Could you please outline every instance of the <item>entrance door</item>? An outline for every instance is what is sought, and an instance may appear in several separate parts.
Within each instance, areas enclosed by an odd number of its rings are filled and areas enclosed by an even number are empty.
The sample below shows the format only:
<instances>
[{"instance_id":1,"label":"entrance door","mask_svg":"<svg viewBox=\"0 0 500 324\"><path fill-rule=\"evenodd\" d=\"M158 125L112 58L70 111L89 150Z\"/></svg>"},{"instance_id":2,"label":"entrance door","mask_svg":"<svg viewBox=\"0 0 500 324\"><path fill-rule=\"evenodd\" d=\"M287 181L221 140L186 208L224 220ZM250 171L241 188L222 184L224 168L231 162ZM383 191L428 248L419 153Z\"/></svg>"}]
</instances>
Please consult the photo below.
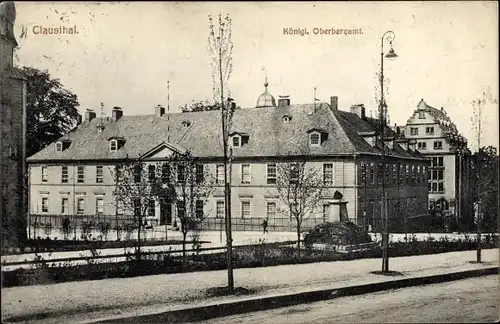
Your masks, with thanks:
<instances>
[{"instance_id":1,"label":"entrance door","mask_svg":"<svg viewBox=\"0 0 500 324\"><path fill-rule=\"evenodd\" d=\"M162 200L160 204L160 225L171 225L172 223L172 204L170 203L168 203Z\"/></svg>"}]
</instances>

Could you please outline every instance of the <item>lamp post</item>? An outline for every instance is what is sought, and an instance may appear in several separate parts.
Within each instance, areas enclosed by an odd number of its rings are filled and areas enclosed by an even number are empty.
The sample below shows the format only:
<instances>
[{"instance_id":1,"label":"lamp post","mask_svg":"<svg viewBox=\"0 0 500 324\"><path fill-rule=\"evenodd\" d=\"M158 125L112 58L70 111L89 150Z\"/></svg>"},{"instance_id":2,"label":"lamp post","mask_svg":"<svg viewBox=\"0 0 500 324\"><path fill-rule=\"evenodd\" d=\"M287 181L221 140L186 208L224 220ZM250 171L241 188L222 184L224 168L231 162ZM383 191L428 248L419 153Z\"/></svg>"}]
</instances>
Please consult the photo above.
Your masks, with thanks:
<instances>
[{"instance_id":1,"label":"lamp post","mask_svg":"<svg viewBox=\"0 0 500 324\"><path fill-rule=\"evenodd\" d=\"M382 272L389 272L389 259L388 255L389 243L389 237L388 218L386 206L385 177L386 173L385 162L385 146L384 142L385 136L385 131L387 108L384 97L384 58L392 59L397 57L392 46L392 43L395 38L395 33L391 31L386 31L381 38L381 51L380 55L381 59L380 81L380 96L381 94L379 105L380 138L381 148L381 167L383 171L381 185L381 217L383 222L382 249ZM390 51L384 56L384 39L390 42Z\"/></svg>"}]
</instances>

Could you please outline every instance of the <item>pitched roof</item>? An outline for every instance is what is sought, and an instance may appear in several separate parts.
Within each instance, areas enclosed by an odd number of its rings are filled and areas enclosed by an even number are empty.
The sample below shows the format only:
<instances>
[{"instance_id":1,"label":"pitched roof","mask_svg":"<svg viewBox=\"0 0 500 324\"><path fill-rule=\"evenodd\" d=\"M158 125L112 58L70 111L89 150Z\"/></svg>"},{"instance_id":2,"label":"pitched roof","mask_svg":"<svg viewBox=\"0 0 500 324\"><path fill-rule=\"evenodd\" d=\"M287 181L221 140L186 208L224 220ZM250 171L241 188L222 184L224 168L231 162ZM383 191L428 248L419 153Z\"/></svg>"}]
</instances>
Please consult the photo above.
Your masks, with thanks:
<instances>
[{"instance_id":1,"label":"pitched roof","mask_svg":"<svg viewBox=\"0 0 500 324\"><path fill-rule=\"evenodd\" d=\"M223 156L223 151L219 110L169 114L158 117L151 115L124 115L117 121L105 118L103 132L98 132L97 126L100 122L100 118L95 118L89 122L84 122L75 129L61 138L72 141L69 147L61 152L55 152L54 143L28 158L28 161L51 160L95 160L137 158L164 143L169 143L183 149L189 149L194 156L210 158ZM233 157L268 157L304 154L304 147L308 147L307 154L319 156L330 156L361 153L380 154L380 148L373 147L364 140L357 131L374 131L373 125L354 114L342 111L332 110L327 103L291 105L287 107L273 107L238 109L234 114L231 132L244 133L249 135L248 143L233 150ZM307 132L311 129L322 129L328 131L328 136L320 147L309 147ZM123 146L117 151L110 151L108 140L112 137L121 137L125 139ZM392 155L408 158L421 158L417 153L395 150ZM284 115L293 117L289 122L283 123L282 119ZM189 125L182 123L189 120Z\"/></svg>"}]
</instances>

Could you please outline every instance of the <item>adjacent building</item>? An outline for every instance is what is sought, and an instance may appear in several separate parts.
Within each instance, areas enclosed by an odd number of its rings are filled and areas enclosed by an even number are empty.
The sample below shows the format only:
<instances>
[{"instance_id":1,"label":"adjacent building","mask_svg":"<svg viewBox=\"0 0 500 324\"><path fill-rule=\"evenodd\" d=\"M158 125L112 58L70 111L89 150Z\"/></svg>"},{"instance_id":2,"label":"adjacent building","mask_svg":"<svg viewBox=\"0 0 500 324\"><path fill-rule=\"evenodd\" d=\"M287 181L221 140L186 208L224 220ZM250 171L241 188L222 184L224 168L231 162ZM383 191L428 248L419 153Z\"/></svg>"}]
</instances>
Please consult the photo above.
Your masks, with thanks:
<instances>
[{"instance_id":1,"label":"adjacent building","mask_svg":"<svg viewBox=\"0 0 500 324\"><path fill-rule=\"evenodd\" d=\"M26 128L25 124L26 118L26 90L25 79L20 71L13 66L13 56L14 50L17 45L13 30L16 14L15 5L11 2L1 2L0 7L0 126L0 152L1 156L0 175L0 185L2 197L1 202L2 236L2 244L10 246L16 246L26 239L26 221L25 176L25 144Z\"/></svg>"},{"instance_id":2,"label":"adjacent building","mask_svg":"<svg viewBox=\"0 0 500 324\"><path fill-rule=\"evenodd\" d=\"M417 141L417 150L430 160L428 175L429 209L437 211L441 213L454 215L457 221L462 224L468 224L473 215L470 180L470 165L471 153L467 146L467 139L459 133L458 129L447 114L444 108L435 108L430 106L422 99L405 126L395 126L394 129L406 138Z\"/></svg>"},{"instance_id":3,"label":"adjacent building","mask_svg":"<svg viewBox=\"0 0 500 324\"><path fill-rule=\"evenodd\" d=\"M289 97L280 97L277 101L268 91L266 82L265 92L260 95L254 108L235 109L230 137L233 154L232 177L232 220L234 230L258 230L264 218L268 219L269 227L274 230L293 231L294 223L284 209L276 193L277 164L302 158L306 147L308 163L319 169L326 192L321 205L304 223L305 228L327 221L349 220L361 226L379 228L381 213L381 183L384 176L388 199L385 207L390 215L392 226L401 228L408 225L413 218L425 216L428 210L427 182L428 162L417 150L415 142L398 136L390 127L386 127L386 138L382 141L377 139L377 121L367 117L364 105L352 105L348 111L338 110L338 97L332 96L329 103L293 104ZM112 221L118 213L113 202L113 168L127 159L141 159L145 161L160 161L174 152L188 150L201 161L214 177L216 189L200 212L205 215L203 229L219 229L224 217L223 172L223 153L220 111L206 111L166 114L164 107L158 106L148 115L127 115L125 109L114 107L111 117L99 118L93 110L87 110L84 122L75 129L28 159L30 184L29 207L31 223L38 219L58 223L65 214L72 219L97 216ZM176 220L176 206L154 201L150 207L150 216L160 225L172 225ZM385 168L379 166L382 146L387 152Z\"/></svg>"}]
</instances>

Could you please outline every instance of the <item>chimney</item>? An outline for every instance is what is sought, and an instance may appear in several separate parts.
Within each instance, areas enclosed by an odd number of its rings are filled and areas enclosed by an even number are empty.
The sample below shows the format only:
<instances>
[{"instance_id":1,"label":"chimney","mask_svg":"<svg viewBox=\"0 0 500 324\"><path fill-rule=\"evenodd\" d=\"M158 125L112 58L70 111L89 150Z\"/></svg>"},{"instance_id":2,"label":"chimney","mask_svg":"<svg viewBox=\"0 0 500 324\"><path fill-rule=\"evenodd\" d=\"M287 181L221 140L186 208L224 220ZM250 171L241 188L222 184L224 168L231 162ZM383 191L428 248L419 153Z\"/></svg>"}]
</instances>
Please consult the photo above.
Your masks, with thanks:
<instances>
[{"instance_id":1,"label":"chimney","mask_svg":"<svg viewBox=\"0 0 500 324\"><path fill-rule=\"evenodd\" d=\"M91 109L87 109L85 113L85 122L89 122L95 118L96 118L96 113L95 111Z\"/></svg>"},{"instance_id":2,"label":"chimney","mask_svg":"<svg viewBox=\"0 0 500 324\"><path fill-rule=\"evenodd\" d=\"M366 117L364 104L359 104L357 105L352 105L350 109L351 111L351 113L355 113L359 117L364 120L366 120Z\"/></svg>"},{"instance_id":3,"label":"chimney","mask_svg":"<svg viewBox=\"0 0 500 324\"><path fill-rule=\"evenodd\" d=\"M157 105L155 108L155 117L162 117L165 113L165 107L161 105Z\"/></svg>"},{"instance_id":4,"label":"chimney","mask_svg":"<svg viewBox=\"0 0 500 324\"><path fill-rule=\"evenodd\" d=\"M280 96L278 100L278 107L281 108L285 108L289 106L290 106L290 100L289 96Z\"/></svg>"},{"instance_id":5,"label":"chimney","mask_svg":"<svg viewBox=\"0 0 500 324\"><path fill-rule=\"evenodd\" d=\"M123 112L121 107L113 107L112 114L112 120L115 121L119 120L123 115Z\"/></svg>"},{"instance_id":6,"label":"chimney","mask_svg":"<svg viewBox=\"0 0 500 324\"><path fill-rule=\"evenodd\" d=\"M330 108L333 110L338 110L338 96L331 96L330 99Z\"/></svg>"}]
</instances>

